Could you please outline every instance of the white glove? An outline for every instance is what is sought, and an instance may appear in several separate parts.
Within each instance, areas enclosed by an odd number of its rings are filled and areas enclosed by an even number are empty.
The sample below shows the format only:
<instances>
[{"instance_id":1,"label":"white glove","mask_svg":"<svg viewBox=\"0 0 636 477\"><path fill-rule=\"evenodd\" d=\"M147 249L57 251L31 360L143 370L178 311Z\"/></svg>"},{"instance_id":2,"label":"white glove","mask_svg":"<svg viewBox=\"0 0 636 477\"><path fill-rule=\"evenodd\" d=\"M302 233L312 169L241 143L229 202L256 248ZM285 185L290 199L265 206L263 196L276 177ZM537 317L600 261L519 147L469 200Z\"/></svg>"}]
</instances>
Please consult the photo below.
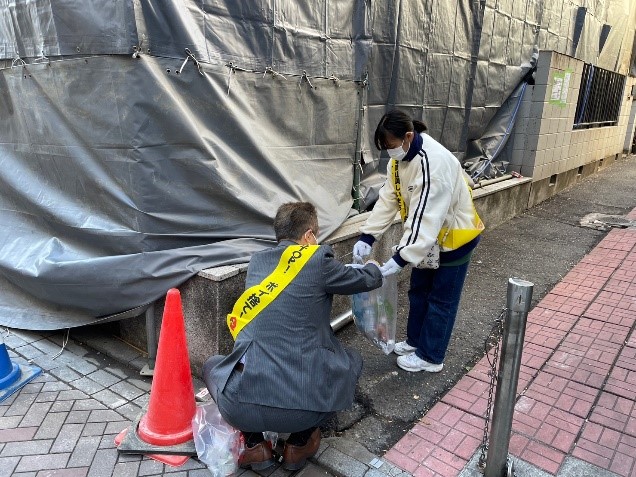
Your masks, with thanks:
<instances>
[{"instance_id":1,"label":"white glove","mask_svg":"<svg viewBox=\"0 0 636 477\"><path fill-rule=\"evenodd\" d=\"M402 270L403 267L397 264L395 260L392 258L380 267L383 277L386 277L394 274Z\"/></svg>"},{"instance_id":2,"label":"white glove","mask_svg":"<svg viewBox=\"0 0 636 477\"><path fill-rule=\"evenodd\" d=\"M353 257L354 261L361 263L363 262L365 258L371 254L372 247L364 241L360 240L355 243L353 250Z\"/></svg>"}]
</instances>

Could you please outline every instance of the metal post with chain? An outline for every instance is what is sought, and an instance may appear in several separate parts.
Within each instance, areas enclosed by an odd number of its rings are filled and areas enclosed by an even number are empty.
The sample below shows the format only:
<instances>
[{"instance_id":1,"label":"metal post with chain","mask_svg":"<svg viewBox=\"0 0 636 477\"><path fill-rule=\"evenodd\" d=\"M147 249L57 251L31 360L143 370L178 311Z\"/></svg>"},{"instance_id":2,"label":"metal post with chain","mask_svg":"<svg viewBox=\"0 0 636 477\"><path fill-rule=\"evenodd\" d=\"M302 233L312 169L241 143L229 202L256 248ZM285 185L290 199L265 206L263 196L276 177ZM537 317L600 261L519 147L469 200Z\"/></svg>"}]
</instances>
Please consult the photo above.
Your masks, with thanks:
<instances>
[{"instance_id":1,"label":"metal post with chain","mask_svg":"<svg viewBox=\"0 0 636 477\"><path fill-rule=\"evenodd\" d=\"M486 355L490 365L489 376L490 374L490 381L485 419L481 449L478 465L479 469L483 473L485 469L486 461L486 453L488 446L488 435L493 402L494 392L497 379L497 371L499 352L500 351L504 325L504 319L508 309L504 307L496 320L489 335L486 339L484 344ZM493 358L491 362L488 354L489 350L488 347L494 345Z\"/></svg>"}]
</instances>

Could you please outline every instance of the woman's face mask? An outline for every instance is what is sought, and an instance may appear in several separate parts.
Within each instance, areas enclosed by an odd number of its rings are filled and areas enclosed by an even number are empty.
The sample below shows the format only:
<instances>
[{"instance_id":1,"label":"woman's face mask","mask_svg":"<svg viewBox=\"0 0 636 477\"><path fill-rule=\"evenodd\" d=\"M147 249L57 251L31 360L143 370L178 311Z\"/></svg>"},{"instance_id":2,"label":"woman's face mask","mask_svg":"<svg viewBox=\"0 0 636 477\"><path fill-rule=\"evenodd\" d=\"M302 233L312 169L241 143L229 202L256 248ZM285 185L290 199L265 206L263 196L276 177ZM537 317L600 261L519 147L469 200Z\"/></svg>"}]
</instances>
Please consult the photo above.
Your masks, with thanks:
<instances>
[{"instance_id":1,"label":"woman's face mask","mask_svg":"<svg viewBox=\"0 0 636 477\"><path fill-rule=\"evenodd\" d=\"M403 148L404 143L404 139L401 145L400 146L395 148L387 149L387 152L390 157L395 160L401 160L405 157L406 153Z\"/></svg>"}]
</instances>

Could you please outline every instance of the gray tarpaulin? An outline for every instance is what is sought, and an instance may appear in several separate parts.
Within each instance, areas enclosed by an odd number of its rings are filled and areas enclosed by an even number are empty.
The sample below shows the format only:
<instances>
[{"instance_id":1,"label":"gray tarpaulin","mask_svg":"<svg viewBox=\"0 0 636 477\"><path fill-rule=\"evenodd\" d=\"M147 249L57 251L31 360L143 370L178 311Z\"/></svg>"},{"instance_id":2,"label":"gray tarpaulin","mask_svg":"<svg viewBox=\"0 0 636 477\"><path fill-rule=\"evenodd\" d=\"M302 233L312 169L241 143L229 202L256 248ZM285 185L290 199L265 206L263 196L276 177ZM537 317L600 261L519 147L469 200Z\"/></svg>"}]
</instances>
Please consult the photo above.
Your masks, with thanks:
<instances>
[{"instance_id":1,"label":"gray tarpaulin","mask_svg":"<svg viewBox=\"0 0 636 477\"><path fill-rule=\"evenodd\" d=\"M600 57L626 71L631 52L623 36L633 31L633 22L617 21L618 13L631 18L635 9L625 0L586 2L536 0L491 2L434 0L379 2L367 0L298 2L289 0L119 0L0 0L0 320L0 324L19 328L52 329L91 323L102 317L149 303L205 267L248 261L250 254L273 243L271 221L279 204L293 200L310 200L318 206L323 240L351 214L354 167L362 170L363 207L372 203L386 165L370 141L378 118L390 107L399 107L428 122L431 134L463 158L469 141L481 138L486 126L518 85L535 47L568 53L577 9L584 4L587 8L577 52L590 56L600 46L597 34L608 23L611 27Z\"/></svg>"}]
</instances>

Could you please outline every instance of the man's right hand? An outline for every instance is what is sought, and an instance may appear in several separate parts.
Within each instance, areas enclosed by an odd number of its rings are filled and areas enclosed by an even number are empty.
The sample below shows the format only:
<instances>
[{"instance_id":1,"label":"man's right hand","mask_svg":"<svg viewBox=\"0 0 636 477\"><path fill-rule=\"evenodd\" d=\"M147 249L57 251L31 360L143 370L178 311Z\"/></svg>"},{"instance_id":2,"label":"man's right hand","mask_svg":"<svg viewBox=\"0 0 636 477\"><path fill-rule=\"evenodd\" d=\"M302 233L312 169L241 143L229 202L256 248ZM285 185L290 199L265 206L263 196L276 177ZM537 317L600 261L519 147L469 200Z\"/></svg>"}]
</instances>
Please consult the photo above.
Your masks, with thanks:
<instances>
[{"instance_id":1,"label":"man's right hand","mask_svg":"<svg viewBox=\"0 0 636 477\"><path fill-rule=\"evenodd\" d=\"M360 240L356 242L353 248L353 257L354 261L359 263L363 263L365 258L371 254L372 247L364 241Z\"/></svg>"}]
</instances>

